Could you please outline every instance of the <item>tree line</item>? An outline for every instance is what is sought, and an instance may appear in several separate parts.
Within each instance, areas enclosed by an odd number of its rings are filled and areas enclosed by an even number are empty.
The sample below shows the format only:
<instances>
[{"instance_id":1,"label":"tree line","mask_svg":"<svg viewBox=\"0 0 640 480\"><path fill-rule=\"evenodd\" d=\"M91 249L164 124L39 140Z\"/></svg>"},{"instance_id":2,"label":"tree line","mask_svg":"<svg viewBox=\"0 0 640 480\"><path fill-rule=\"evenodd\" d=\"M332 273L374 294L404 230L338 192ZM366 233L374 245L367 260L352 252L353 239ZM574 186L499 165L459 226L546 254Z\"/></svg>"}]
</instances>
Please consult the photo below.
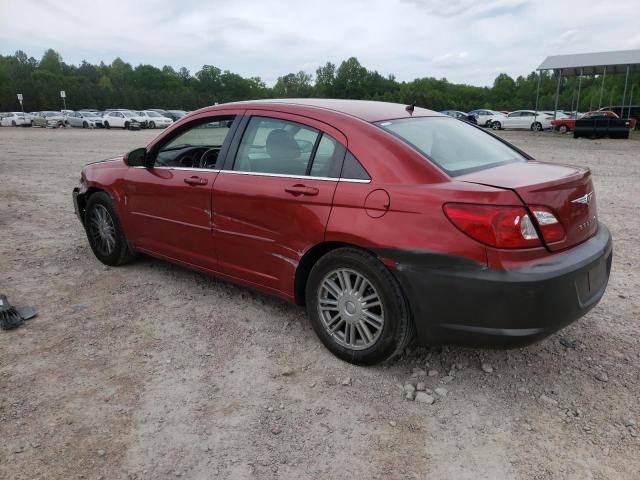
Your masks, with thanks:
<instances>
[{"instance_id":1,"label":"tree line","mask_svg":"<svg viewBox=\"0 0 640 480\"><path fill-rule=\"evenodd\" d=\"M251 99L316 97L377 100L408 104L415 102L417 106L438 110L446 109L468 111L477 107L509 111L535 107L538 82L540 82L539 109L554 109L557 80L552 74L534 72L514 79L505 73L499 74L489 88L452 83L445 78L422 77L409 81L399 81L392 75L385 76L364 66L354 57L344 60L338 65L329 62L317 68L314 75L302 71L283 75L270 87L259 77L245 77L212 65L205 65L193 75L185 66L176 70L170 66L158 67L142 64L135 67L117 57L111 64L102 63L95 65L84 61L79 65L66 64L58 52L48 49L39 61L18 50L14 55L0 56L0 111L15 111L20 109L16 94L23 93L25 111L58 110L62 109L61 90L66 92L66 102L69 109L92 108L128 108L137 109L156 108L192 110L217 103ZM582 79L578 106L578 78L570 77L561 79L558 109L585 111L607 105L621 103L624 87L624 75L606 76L604 92L600 94L601 78L586 77ZM640 73L629 76L625 105L633 90L633 98L640 98Z\"/></svg>"}]
</instances>

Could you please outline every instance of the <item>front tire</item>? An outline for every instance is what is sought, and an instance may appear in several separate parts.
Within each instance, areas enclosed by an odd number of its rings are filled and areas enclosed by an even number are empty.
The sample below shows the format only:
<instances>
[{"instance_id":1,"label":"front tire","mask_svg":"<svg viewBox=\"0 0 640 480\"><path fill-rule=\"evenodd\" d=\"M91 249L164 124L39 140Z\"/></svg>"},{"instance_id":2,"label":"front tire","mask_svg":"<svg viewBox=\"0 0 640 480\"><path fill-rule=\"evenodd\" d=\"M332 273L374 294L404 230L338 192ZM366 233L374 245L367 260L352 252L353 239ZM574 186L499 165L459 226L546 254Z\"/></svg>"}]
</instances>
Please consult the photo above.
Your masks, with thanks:
<instances>
[{"instance_id":1,"label":"front tire","mask_svg":"<svg viewBox=\"0 0 640 480\"><path fill-rule=\"evenodd\" d=\"M558 131L563 134L566 134L569 130L568 126L563 124L559 126Z\"/></svg>"},{"instance_id":2,"label":"front tire","mask_svg":"<svg viewBox=\"0 0 640 480\"><path fill-rule=\"evenodd\" d=\"M311 270L306 287L306 302L308 315L314 330L324 345L336 356L348 362L358 365L370 365L385 361L402 352L413 336L413 327L407 303L398 282L384 265L373 255L365 251L349 247L336 249L321 257Z\"/></svg>"},{"instance_id":3,"label":"front tire","mask_svg":"<svg viewBox=\"0 0 640 480\"><path fill-rule=\"evenodd\" d=\"M82 128L86 129L87 128L89 127L88 122L84 121L83 120Z\"/></svg>"},{"instance_id":4,"label":"front tire","mask_svg":"<svg viewBox=\"0 0 640 480\"><path fill-rule=\"evenodd\" d=\"M128 130L129 128L130 130L130 124L129 122L125 122L124 127L124 129Z\"/></svg>"},{"instance_id":5,"label":"front tire","mask_svg":"<svg viewBox=\"0 0 640 480\"><path fill-rule=\"evenodd\" d=\"M84 223L87 236L90 246L95 256L103 263L110 266L122 265L129 262L135 258L136 254L130 247L125 237L117 214L109 195L103 192L96 192L89 197L86 208Z\"/></svg>"},{"instance_id":6,"label":"front tire","mask_svg":"<svg viewBox=\"0 0 640 480\"><path fill-rule=\"evenodd\" d=\"M156 127L155 122L151 121L150 123L149 121L148 128L151 129L155 129Z\"/></svg>"},{"instance_id":7,"label":"front tire","mask_svg":"<svg viewBox=\"0 0 640 480\"><path fill-rule=\"evenodd\" d=\"M502 126L500 122L496 121L492 123L491 128L495 130L501 130L502 128Z\"/></svg>"},{"instance_id":8,"label":"front tire","mask_svg":"<svg viewBox=\"0 0 640 480\"><path fill-rule=\"evenodd\" d=\"M542 124L539 122L534 122L530 127L532 131L542 131Z\"/></svg>"},{"instance_id":9,"label":"front tire","mask_svg":"<svg viewBox=\"0 0 640 480\"><path fill-rule=\"evenodd\" d=\"M104 128L106 129L110 129L111 127L108 121L105 121L104 124Z\"/></svg>"}]
</instances>

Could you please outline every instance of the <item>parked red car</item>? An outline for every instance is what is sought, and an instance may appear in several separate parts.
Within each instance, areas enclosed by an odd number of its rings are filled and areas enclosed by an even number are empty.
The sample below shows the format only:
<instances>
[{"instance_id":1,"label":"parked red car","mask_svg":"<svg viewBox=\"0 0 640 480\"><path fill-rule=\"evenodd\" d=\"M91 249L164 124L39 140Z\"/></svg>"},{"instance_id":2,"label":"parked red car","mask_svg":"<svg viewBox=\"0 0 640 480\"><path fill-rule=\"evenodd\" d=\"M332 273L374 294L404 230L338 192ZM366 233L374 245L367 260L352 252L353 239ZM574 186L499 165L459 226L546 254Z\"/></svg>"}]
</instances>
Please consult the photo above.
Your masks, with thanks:
<instances>
[{"instance_id":1,"label":"parked red car","mask_svg":"<svg viewBox=\"0 0 640 480\"><path fill-rule=\"evenodd\" d=\"M123 156L85 166L73 196L76 212L86 230L89 243L98 259L108 265L121 265L143 252L305 305L313 327L324 344L338 357L357 364L373 364L399 353L415 334L422 344L453 343L488 346L517 346L537 341L584 315L601 299L609 278L613 245L608 229L598 222L593 185L589 169L540 162L503 140L472 125L428 110L381 102L309 99L233 103L201 109L179 120L148 144Z\"/></svg>"},{"instance_id":2,"label":"parked red car","mask_svg":"<svg viewBox=\"0 0 640 480\"><path fill-rule=\"evenodd\" d=\"M551 124L554 130L557 130L561 133L565 133L569 131L574 131L576 123L576 118L561 118L551 121ZM585 113L581 118L582 119L597 118L602 117L619 118L617 114L612 111L594 111ZM636 127L636 120L632 118L629 121L630 130Z\"/></svg>"}]
</instances>

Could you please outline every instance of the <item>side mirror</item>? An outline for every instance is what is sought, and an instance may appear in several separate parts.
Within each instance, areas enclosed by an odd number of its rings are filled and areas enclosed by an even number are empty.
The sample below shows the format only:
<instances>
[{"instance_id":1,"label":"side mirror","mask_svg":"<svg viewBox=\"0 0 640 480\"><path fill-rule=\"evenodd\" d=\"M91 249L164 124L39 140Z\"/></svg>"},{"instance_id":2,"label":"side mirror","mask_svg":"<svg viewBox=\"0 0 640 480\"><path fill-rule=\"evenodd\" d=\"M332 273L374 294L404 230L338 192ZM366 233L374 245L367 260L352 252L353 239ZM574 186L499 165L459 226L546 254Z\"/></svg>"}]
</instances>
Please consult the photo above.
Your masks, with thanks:
<instances>
[{"instance_id":1,"label":"side mirror","mask_svg":"<svg viewBox=\"0 0 640 480\"><path fill-rule=\"evenodd\" d=\"M134 167L147 167L147 152L146 148L142 147L133 150L127 153L124 158L125 163L129 166Z\"/></svg>"}]
</instances>

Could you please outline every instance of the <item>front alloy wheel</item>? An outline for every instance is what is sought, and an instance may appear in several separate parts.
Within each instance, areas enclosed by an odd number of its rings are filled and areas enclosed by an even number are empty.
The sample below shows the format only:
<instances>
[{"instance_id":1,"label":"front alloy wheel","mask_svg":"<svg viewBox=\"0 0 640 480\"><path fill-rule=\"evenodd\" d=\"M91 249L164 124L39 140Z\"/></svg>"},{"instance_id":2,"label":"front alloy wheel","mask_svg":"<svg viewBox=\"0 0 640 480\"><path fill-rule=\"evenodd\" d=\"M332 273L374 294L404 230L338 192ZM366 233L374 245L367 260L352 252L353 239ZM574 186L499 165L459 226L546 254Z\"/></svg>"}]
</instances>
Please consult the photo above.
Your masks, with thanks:
<instances>
[{"instance_id":1,"label":"front alloy wheel","mask_svg":"<svg viewBox=\"0 0 640 480\"><path fill-rule=\"evenodd\" d=\"M105 256L109 256L114 252L116 241L115 227L113 219L104 205L98 204L92 210L90 215L88 228L94 241L94 244L100 253Z\"/></svg>"}]
</instances>

